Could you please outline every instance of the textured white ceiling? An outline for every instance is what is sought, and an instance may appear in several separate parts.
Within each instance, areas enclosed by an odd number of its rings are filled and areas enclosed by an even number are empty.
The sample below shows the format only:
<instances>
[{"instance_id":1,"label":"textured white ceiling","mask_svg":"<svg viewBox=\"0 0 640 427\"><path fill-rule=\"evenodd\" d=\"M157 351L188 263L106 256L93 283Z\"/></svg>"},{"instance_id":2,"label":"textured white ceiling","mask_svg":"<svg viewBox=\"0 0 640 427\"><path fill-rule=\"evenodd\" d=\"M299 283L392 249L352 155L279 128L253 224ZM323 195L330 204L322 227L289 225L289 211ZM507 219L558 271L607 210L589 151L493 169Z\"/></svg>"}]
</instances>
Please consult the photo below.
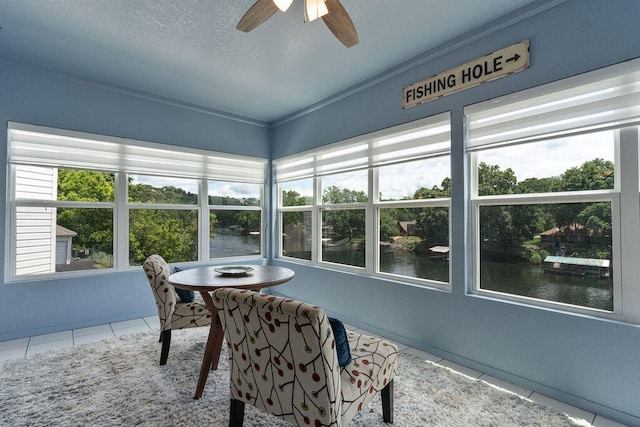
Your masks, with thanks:
<instances>
[{"instance_id":1,"label":"textured white ceiling","mask_svg":"<svg viewBox=\"0 0 640 427\"><path fill-rule=\"evenodd\" d=\"M380 73L398 64L530 3L535 0L341 0L356 26L361 43L351 48L346 48L334 38L321 20L303 23L302 0L296 0L287 13L278 12L265 23L250 33L239 32L234 27L255 0L0 0L0 55L127 88L265 122L275 121Z\"/></svg>"}]
</instances>

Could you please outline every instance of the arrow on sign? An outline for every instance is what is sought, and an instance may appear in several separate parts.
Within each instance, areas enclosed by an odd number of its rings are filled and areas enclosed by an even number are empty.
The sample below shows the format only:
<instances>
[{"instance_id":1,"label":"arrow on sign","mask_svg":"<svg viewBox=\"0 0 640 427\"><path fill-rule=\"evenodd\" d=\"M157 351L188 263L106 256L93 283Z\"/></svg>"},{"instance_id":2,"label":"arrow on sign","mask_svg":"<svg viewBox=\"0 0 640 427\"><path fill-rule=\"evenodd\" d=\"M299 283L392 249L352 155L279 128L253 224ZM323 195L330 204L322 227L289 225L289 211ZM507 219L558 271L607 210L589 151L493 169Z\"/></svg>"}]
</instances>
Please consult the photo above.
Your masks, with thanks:
<instances>
[{"instance_id":1,"label":"arrow on sign","mask_svg":"<svg viewBox=\"0 0 640 427\"><path fill-rule=\"evenodd\" d=\"M516 53L513 57L506 59L506 62L517 62L520 57L521 56Z\"/></svg>"}]
</instances>

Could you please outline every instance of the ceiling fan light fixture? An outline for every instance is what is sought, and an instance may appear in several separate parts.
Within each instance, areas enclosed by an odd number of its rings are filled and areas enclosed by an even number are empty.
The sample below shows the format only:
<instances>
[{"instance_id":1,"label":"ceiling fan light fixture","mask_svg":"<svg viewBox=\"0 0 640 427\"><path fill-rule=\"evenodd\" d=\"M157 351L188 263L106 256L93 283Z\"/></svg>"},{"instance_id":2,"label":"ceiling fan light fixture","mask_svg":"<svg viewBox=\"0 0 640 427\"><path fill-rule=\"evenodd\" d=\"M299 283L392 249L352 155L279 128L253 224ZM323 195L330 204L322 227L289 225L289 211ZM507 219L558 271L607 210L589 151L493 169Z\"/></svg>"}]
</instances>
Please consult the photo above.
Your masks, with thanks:
<instances>
[{"instance_id":1,"label":"ceiling fan light fixture","mask_svg":"<svg viewBox=\"0 0 640 427\"><path fill-rule=\"evenodd\" d=\"M328 14L328 10L325 4L325 0L305 0L305 21L310 22L316 19Z\"/></svg>"},{"instance_id":2,"label":"ceiling fan light fixture","mask_svg":"<svg viewBox=\"0 0 640 427\"><path fill-rule=\"evenodd\" d=\"M304 0L304 22L309 22L321 17L324 22L333 35L345 46L349 48L359 43L358 35L354 25L348 13L339 0ZM279 10L286 11L294 0L256 0L255 2L239 21L236 27L239 31L247 32L251 31L266 21Z\"/></svg>"},{"instance_id":3,"label":"ceiling fan light fixture","mask_svg":"<svg viewBox=\"0 0 640 427\"><path fill-rule=\"evenodd\" d=\"M281 11L286 12L290 6L292 4L293 0L273 0L273 2Z\"/></svg>"}]
</instances>

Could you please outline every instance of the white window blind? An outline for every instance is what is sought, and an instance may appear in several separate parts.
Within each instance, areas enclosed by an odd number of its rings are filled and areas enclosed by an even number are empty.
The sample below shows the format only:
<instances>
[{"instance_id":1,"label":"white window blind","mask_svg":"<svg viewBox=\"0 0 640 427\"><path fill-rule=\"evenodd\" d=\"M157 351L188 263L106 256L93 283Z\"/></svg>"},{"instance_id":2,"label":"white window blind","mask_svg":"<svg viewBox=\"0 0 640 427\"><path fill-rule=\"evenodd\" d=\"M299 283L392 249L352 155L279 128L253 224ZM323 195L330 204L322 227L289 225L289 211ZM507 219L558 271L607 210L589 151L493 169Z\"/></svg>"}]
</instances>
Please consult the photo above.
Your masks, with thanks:
<instances>
[{"instance_id":1,"label":"white window blind","mask_svg":"<svg viewBox=\"0 0 640 427\"><path fill-rule=\"evenodd\" d=\"M468 149L476 149L486 145L516 143L579 132L586 130L604 129L625 124L640 124L640 59L620 64L520 92L512 96L507 96L473 105L465 108L468 131Z\"/></svg>"},{"instance_id":2,"label":"white window blind","mask_svg":"<svg viewBox=\"0 0 640 427\"><path fill-rule=\"evenodd\" d=\"M255 183L264 183L266 160L252 157L213 153L209 151L98 135L9 122L8 131L8 154L10 163L77 169L90 169L102 171L172 176L179 177Z\"/></svg>"},{"instance_id":3,"label":"white window blind","mask_svg":"<svg viewBox=\"0 0 640 427\"><path fill-rule=\"evenodd\" d=\"M441 114L363 136L354 138L327 146L320 149L291 156L274 161L277 182L281 182L316 176L356 170L446 154L450 153L450 118L449 113Z\"/></svg>"}]
</instances>

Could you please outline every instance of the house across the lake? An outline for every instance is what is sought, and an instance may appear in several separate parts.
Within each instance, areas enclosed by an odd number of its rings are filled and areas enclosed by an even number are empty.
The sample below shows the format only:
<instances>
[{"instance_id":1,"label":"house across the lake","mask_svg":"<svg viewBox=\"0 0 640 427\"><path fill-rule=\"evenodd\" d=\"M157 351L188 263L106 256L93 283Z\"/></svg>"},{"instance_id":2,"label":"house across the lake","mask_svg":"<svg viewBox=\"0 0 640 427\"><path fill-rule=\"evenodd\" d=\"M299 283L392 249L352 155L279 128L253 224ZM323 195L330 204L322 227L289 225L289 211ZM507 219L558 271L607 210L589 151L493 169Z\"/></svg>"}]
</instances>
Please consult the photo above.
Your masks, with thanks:
<instances>
[{"instance_id":1,"label":"house across the lake","mask_svg":"<svg viewBox=\"0 0 640 427\"><path fill-rule=\"evenodd\" d=\"M579 243L585 241L587 237L591 236L594 232L592 230L586 229L580 224L566 226L553 228L540 233L541 242L546 243Z\"/></svg>"},{"instance_id":2,"label":"house across the lake","mask_svg":"<svg viewBox=\"0 0 640 427\"><path fill-rule=\"evenodd\" d=\"M397 225L398 227L399 234L402 236L410 236L415 235L416 229L416 222L417 221L414 220L410 221L398 221Z\"/></svg>"}]
</instances>

